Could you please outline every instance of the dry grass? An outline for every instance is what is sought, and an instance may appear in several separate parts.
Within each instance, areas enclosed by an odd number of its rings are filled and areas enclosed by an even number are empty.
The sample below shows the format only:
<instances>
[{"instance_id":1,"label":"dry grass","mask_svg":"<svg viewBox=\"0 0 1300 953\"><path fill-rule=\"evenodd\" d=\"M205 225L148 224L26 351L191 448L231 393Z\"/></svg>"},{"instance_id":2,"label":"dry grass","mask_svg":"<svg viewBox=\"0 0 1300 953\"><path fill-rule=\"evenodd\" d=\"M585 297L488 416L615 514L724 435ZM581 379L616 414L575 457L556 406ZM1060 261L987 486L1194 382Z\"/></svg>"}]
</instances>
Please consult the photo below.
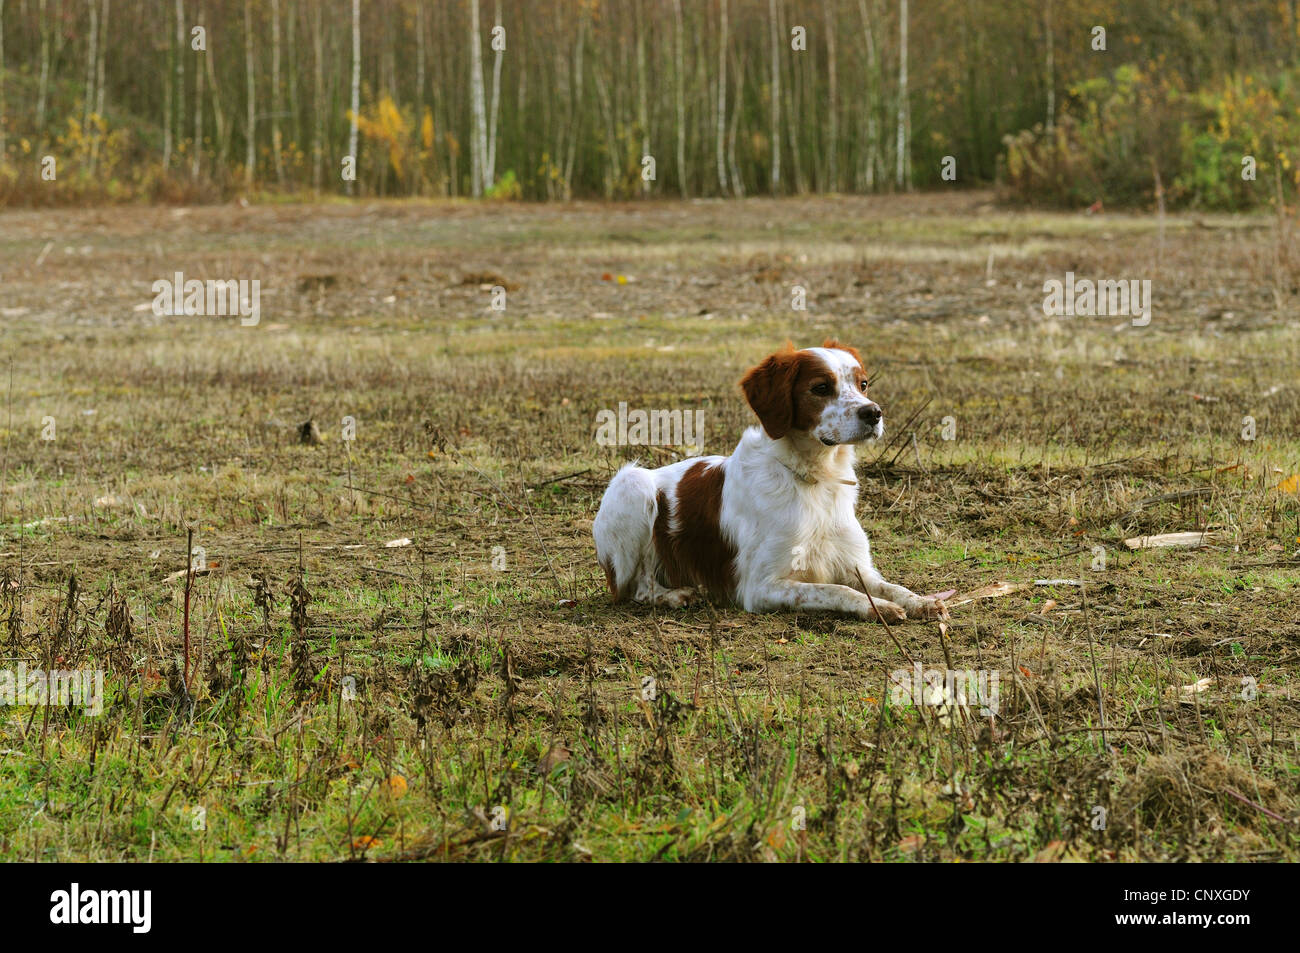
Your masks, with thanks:
<instances>
[{"instance_id":1,"label":"dry grass","mask_svg":"<svg viewBox=\"0 0 1300 953\"><path fill-rule=\"evenodd\" d=\"M10 858L597 859L1296 859L1297 581L1300 576L1300 497L1277 486L1300 469L1300 338L1294 312L1278 306L1272 219L1170 219L1163 244L1149 219L1005 214L972 196L557 207L420 203L5 214L0 525L0 642L8 664L104 668L112 702L99 719L62 709L1 709L0 853ZM896 629L819 616L751 616L707 605L665 614L608 604L588 533L604 480L639 448L602 448L594 440L596 410L618 406L704 410L708 452L727 452L750 417L735 386L744 368L789 337L804 345L833 334L867 353L890 433L885 446L863 448L861 514L884 572L918 591L972 590L1001 579L1030 584L1012 595L958 606L948 638L921 622ZM1151 326L1042 316L1042 282L1072 269L1082 277L1151 277L1157 299ZM262 279L262 323L152 316L150 282L174 273ZM888 677L914 659L927 668L997 670L1002 702L995 718L892 703ZM182 643L186 525L208 558L192 589L193 679L184 686ZM1199 550L1127 550L1125 537L1197 529L1212 534ZM515 286L499 313L478 279L489 274ZM809 311L790 311L792 285L808 288ZM308 418L323 431L319 447L297 439ZM356 443L341 441L342 417L357 419ZM643 676L657 677L655 700L640 698ZM41 440L43 417L55 417L57 440ZM1241 439L1244 415L1256 419L1256 440Z\"/></svg>"}]
</instances>

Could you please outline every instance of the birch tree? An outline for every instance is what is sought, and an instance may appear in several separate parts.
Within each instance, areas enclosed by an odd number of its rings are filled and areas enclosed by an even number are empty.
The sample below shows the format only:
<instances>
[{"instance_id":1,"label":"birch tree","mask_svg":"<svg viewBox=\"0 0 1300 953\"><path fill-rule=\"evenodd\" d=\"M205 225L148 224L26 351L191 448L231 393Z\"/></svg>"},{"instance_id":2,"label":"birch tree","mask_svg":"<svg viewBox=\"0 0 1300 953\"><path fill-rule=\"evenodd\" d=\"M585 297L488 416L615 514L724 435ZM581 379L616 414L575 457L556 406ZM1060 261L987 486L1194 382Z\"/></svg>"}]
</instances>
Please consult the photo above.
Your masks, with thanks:
<instances>
[{"instance_id":1,"label":"birch tree","mask_svg":"<svg viewBox=\"0 0 1300 953\"><path fill-rule=\"evenodd\" d=\"M504 48L496 49L493 71L493 82L488 130L485 188L491 188L495 183L495 173L500 92L500 79L505 52ZM495 25L501 26L501 9L500 0L496 1L495 8ZM502 35L502 46L504 46L504 35Z\"/></svg>"},{"instance_id":2,"label":"birch tree","mask_svg":"<svg viewBox=\"0 0 1300 953\"><path fill-rule=\"evenodd\" d=\"M280 4L279 0L272 0L271 5L272 27L272 73L271 77L272 109L271 121L272 131L272 145L277 185L284 186L284 173L282 157L282 142L280 120L282 105L282 98L280 78L281 58L281 41Z\"/></svg>"},{"instance_id":3,"label":"birch tree","mask_svg":"<svg viewBox=\"0 0 1300 953\"><path fill-rule=\"evenodd\" d=\"M98 46L98 31L99 27L98 12L98 0L87 0L89 15L89 33L87 41L87 63L83 107L82 128L83 136L88 135L95 97L94 86L96 75L96 58Z\"/></svg>"},{"instance_id":4,"label":"birch tree","mask_svg":"<svg viewBox=\"0 0 1300 953\"><path fill-rule=\"evenodd\" d=\"M313 42L313 113L314 119L312 153L313 161L312 174L313 190L319 194L323 183L324 133L325 106L324 101L322 3L313 4L312 38Z\"/></svg>"},{"instance_id":5,"label":"birch tree","mask_svg":"<svg viewBox=\"0 0 1300 953\"><path fill-rule=\"evenodd\" d=\"M358 163L358 130L360 79L360 58L361 54L360 37L360 0L352 0L352 71L351 82L349 147L348 154L354 163ZM352 195L354 190L354 181L347 180L347 194Z\"/></svg>"},{"instance_id":6,"label":"birch tree","mask_svg":"<svg viewBox=\"0 0 1300 953\"><path fill-rule=\"evenodd\" d=\"M900 0L900 43L897 112L896 187L900 189L910 188L910 180L908 156L909 147L908 84L907 70L908 66L908 0Z\"/></svg>"},{"instance_id":7,"label":"birch tree","mask_svg":"<svg viewBox=\"0 0 1300 953\"><path fill-rule=\"evenodd\" d=\"M728 39L728 0L720 0L720 27L717 89L718 87L716 134L716 165L720 194L726 195L728 190L727 174L725 156L726 106L727 75L726 66Z\"/></svg>"},{"instance_id":8,"label":"birch tree","mask_svg":"<svg viewBox=\"0 0 1300 953\"><path fill-rule=\"evenodd\" d=\"M175 118L169 117L169 121L175 122L176 130L175 139L178 144L182 141L184 132L185 106L184 62L186 45L185 36L183 0L175 0L174 8L175 16L175 44L174 51L175 61L174 65L175 75Z\"/></svg>"},{"instance_id":9,"label":"birch tree","mask_svg":"<svg viewBox=\"0 0 1300 953\"><path fill-rule=\"evenodd\" d=\"M827 127L827 151L829 191L836 193L839 189L838 156L839 142L838 117L838 79L836 53L836 27L829 0L823 0L823 8L826 30L828 80Z\"/></svg>"},{"instance_id":10,"label":"birch tree","mask_svg":"<svg viewBox=\"0 0 1300 953\"><path fill-rule=\"evenodd\" d=\"M38 10L40 42L40 66L36 112L37 136L44 137L50 67L50 28L47 15L47 0L39 0Z\"/></svg>"},{"instance_id":11,"label":"birch tree","mask_svg":"<svg viewBox=\"0 0 1300 953\"><path fill-rule=\"evenodd\" d=\"M256 159L255 142L256 114L256 102L253 35L250 0L244 0L246 88L246 148L244 176L246 189L251 190L253 186Z\"/></svg>"},{"instance_id":12,"label":"birch tree","mask_svg":"<svg viewBox=\"0 0 1300 953\"><path fill-rule=\"evenodd\" d=\"M470 60L471 64L471 102L473 127L471 137L471 189L473 197L483 196L485 184L487 141L480 29L479 0L471 0Z\"/></svg>"},{"instance_id":13,"label":"birch tree","mask_svg":"<svg viewBox=\"0 0 1300 953\"><path fill-rule=\"evenodd\" d=\"M174 96L174 59L177 53L170 38L167 45L168 57L164 67L163 143L162 167L167 170L170 166L173 147Z\"/></svg>"},{"instance_id":14,"label":"birch tree","mask_svg":"<svg viewBox=\"0 0 1300 953\"><path fill-rule=\"evenodd\" d=\"M193 150L191 164L191 178L197 181L201 171L201 159L203 148L203 112L205 71L200 67L196 65L195 71L195 96ZM203 24L206 18L204 9L200 8L198 12L199 23ZM200 51L199 56L207 57L206 51Z\"/></svg>"},{"instance_id":15,"label":"birch tree","mask_svg":"<svg viewBox=\"0 0 1300 953\"><path fill-rule=\"evenodd\" d=\"M7 162L7 135L6 131L7 115L5 95L4 14L5 0L0 0L0 168Z\"/></svg>"},{"instance_id":16,"label":"birch tree","mask_svg":"<svg viewBox=\"0 0 1300 953\"><path fill-rule=\"evenodd\" d=\"M874 17L874 2L872 15L868 14L867 0L858 0L859 11L863 26L866 56L865 111L866 115L865 130L866 137L865 158L862 183L867 191L873 191L875 187L875 175L880 152L878 118L877 113L880 97L879 70L874 32L872 24Z\"/></svg>"}]
</instances>

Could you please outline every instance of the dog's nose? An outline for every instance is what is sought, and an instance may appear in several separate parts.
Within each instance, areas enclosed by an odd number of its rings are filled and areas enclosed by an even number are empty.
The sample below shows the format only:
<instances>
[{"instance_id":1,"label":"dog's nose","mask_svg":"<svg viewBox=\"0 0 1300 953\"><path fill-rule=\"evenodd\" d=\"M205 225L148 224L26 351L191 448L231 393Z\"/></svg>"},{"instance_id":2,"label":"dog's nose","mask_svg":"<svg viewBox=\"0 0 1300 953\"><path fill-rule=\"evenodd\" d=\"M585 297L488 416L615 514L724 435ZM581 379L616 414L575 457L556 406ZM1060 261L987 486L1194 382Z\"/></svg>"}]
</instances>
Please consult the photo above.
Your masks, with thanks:
<instances>
[{"instance_id":1,"label":"dog's nose","mask_svg":"<svg viewBox=\"0 0 1300 953\"><path fill-rule=\"evenodd\" d=\"M868 403L859 408L858 415L860 419L869 427L873 427L877 425L883 416L881 408L876 403Z\"/></svg>"}]
</instances>

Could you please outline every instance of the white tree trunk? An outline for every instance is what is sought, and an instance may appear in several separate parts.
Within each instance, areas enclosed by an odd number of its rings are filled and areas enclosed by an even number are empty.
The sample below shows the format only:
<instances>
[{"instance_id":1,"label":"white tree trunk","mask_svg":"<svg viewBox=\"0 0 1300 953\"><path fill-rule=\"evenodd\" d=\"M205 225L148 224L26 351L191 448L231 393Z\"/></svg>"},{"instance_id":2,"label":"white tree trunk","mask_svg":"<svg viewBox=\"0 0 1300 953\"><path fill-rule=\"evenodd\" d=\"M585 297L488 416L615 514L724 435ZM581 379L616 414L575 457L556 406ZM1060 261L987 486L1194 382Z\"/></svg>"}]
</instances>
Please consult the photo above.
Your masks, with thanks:
<instances>
[{"instance_id":1,"label":"white tree trunk","mask_svg":"<svg viewBox=\"0 0 1300 953\"><path fill-rule=\"evenodd\" d=\"M196 64L195 75L195 99L193 147L191 167L191 179L197 180L201 171L201 160L203 145L203 112L205 71ZM205 25L205 12L200 8L198 15L199 23ZM204 57L208 55L206 51L199 54Z\"/></svg>"},{"instance_id":2,"label":"white tree trunk","mask_svg":"<svg viewBox=\"0 0 1300 953\"><path fill-rule=\"evenodd\" d=\"M272 0L271 5L273 50L272 55L272 140L274 163L278 186L283 185L284 175L282 156L282 142L280 122L282 99L280 84L281 49L280 5L279 0Z\"/></svg>"},{"instance_id":3,"label":"white tree trunk","mask_svg":"<svg viewBox=\"0 0 1300 953\"><path fill-rule=\"evenodd\" d=\"M169 169L173 148L174 96L174 74L172 70L173 62L178 53L172 46L170 34L164 34L169 36L169 60L164 66L164 105L163 128L163 152L162 163L164 170Z\"/></svg>"},{"instance_id":4,"label":"white tree trunk","mask_svg":"<svg viewBox=\"0 0 1300 953\"><path fill-rule=\"evenodd\" d=\"M358 129L361 49L360 44L360 0L352 0L352 67L350 109L349 155L355 165L359 166L358 147ZM347 194L353 195L355 182L347 181Z\"/></svg>"},{"instance_id":5,"label":"white tree trunk","mask_svg":"<svg viewBox=\"0 0 1300 953\"><path fill-rule=\"evenodd\" d=\"M255 144L256 115L253 31L251 21L251 9L249 0L244 0L246 74L247 103L246 116L246 130L245 185L250 191L253 187L256 157Z\"/></svg>"},{"instance_id":6,"label":"white tree trunk","mask_svg":"<svg viewBox=\"0 0 1300 953\"><path fill-rule=\"evenodd\" d=\"M495 172L500 82L504 51L498 50L495 55L488 136L485 181L485 188L491 188L495 183ZM500 0L497 0L495 11L495 25L501 25L501 15Z\"/></svg>"},{"instance_id":7,"label":"white tree trunk","mask_svg":"<svg viewBox=\"0 0 1300 953\"><path fill-rule=\"evenodd\" d=\"M90 118L93 112L93 106L95 95L94 85L96 76L96 59L98 44L98 0L88 0L89 14L89 32L87 44L87 64L82 123L82 133L84 137L89 134Z\"/></svg>"},{"instance_id":8,"label":"white tree trunk","mask_svg":"<svg viewBox=\"0 0 1300 953\"><path fill-rule=\"evenodd\" d=\"M325 109L324 100L322 4L316 3L314 7L313 28L312 35L314 56L313 97L313 188L319 194L323 184L324 142L324 123Z\"/></svg>"},{"instance_id":9,"label":"white tree trunk","mask_svg":"<svg viewBox=\"0 0 1300 953\"><path fill-rule=\"evenodd\" d=\"M224 112L221 105L220 88L216 75L213 57L210 50L204 54L204 69L206 73L213 103L214 121L216 136L214 155L215 164L219 165L223 163L227 155L229 146L229 129Z\"/></svg>"},{"instance_id":10,"label":"white tree trunk","mask_svg":"<svg viewBox=\"0 0 1300 953\"><path fill-rule=\"evenodd\" d=\"M175 110L174 119L176 131L175 140L178 146L183 142L186 115L185 108L185 97L184 68L186 44L185 36L183 0L175 0L176 34L175 59Z\"/></svg>"},{"instance_id":11,"label":"white tree trunk","mask_svg":"<svg viewBox=\"0 0 1300 953\"><path fill-rule=\"evenodd\" d=\"M471 103L473 127L471 137L471 177L472 193L474 197L482 197L485 186L487 139L480 34L479 0L470 0L471 22L470 52L471 68Z\"/></svg>"},{"instance_id":12,"label":"white tree trunk","mask_svg":"<svg viewBox=\"0 0 1300 953\"><path fill-rule=\"evenodd\" d=\"M866 104L866 124L865 163L862 172L863 187L868 191L874 191L877 168L880 162L880 133L878 121L880 79L876 45L872 23L877 8L872 0L872 14L868 14L867 0L859 0L859 9L865 36L867 63Z\"/></svg>"},{"instance_id":13,"label":"white tree trunk","mask_svg":"<svg viewBox=\"0 0 1300 953\"><path fill-rule=\"evenodd\" d=\"M725 151L727 71L726 67L728 40L728 0L721 0L718 81L716 136L716 164L720 194L725 196L728 191Z\"/></svg>"},{"instance_id":14,"label":"white tree trunk","mask_svg":"<svg viewBox=\"0 0 1300 953\"><path fill-rule=\"evenodd\" d=\"M7 148L6 121L7 117L4 80L5 72L4 47L4 12L5 0L0 0L0 168L6 164Z\"/></svg>"},{"instance_id":15,"label":"white tree trunk","mask_svg":"<svg viewBox=\"0 0 1300 953\"><path fill-rule=\"evenodd\" d=\"M40 0L38 7L39 13L39 29L41 40L40 68L36 114L37 136L43 139L46 115L50 65L50 48L49 28L47 15L47 0Z\"/></svg>"},{"instance_id":16,"label":"white tree trunk","mask_svg":"<svg viewBox=\"0 0 1300 953\"><path fill-rule=\"evenodd\" d=\"M908 0L900 0L900 45L899 82L897 112L896 188L907 189L910 185L908 128L909 124L908 87L907 71L908 59L907 45L908 33Z\"/></svg>"}]
</instances>

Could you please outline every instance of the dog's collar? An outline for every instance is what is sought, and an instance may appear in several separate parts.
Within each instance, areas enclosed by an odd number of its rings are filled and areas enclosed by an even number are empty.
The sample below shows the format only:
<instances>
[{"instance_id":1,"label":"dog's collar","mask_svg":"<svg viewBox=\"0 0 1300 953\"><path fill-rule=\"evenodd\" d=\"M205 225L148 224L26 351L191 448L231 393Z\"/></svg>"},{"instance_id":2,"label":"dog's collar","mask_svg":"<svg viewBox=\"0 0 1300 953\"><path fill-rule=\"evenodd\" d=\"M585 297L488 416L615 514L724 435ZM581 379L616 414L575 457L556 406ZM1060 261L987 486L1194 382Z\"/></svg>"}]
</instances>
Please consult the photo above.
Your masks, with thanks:
<instances>
[{"instance_id":1,"label":"dog's collar","mask_svg":"<svg viewBox=\"0 0 1300 953\"><path fill-rule=\"evenodd\" d=\"M808 485L816 485L822 481L813 478L801 472L778 458L778 462L784 467L798 480ZM832 481L845 485L855 487L859 485L856 480L850 480L836 478Z\"/></svg>"}]
</instances>

